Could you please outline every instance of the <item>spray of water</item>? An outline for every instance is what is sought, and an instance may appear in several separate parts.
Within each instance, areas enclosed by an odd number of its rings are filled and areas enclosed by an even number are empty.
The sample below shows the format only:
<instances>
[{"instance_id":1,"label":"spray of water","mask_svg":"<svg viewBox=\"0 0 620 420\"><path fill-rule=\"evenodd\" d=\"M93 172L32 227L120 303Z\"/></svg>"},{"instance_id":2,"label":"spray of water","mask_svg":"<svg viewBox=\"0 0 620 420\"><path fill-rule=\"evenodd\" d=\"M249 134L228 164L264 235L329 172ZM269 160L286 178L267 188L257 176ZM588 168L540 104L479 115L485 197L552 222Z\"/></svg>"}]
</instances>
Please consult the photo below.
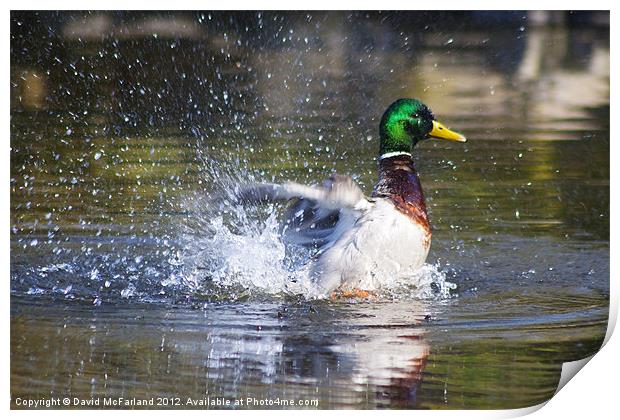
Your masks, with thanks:
<instances>
[{"instance_id":1,"label":"spray of water","mask_svg":"<svg viewBox=\"0 0 620 420\"><path fill-rule=\"evenodd\" d=\"M72 248L68 246L46 265L26 267L23 273L16 264L14 275L22 279L15 285L29 295L50 295L70 299L86 299L96 305L119 298L144 301L215 300L236 300L254 297L270 299L288 297L306 299L327 298L310 277L310 269L317 250L292 246L283 242L280 223L286 204L255 205L237 204L234 199L236 188L248 182L273 181L261 179L262 175L243 169L243 164L233 156L230 162L205 158L200 183L205 188L183 196L178 204L185 216L162 237L126 236L84 238ZM375 284L380 285L374 294L379 298L395 300L408 299L446 299L456 286L446 280L446 275L436 266L427 264L415 272L401 272L398 277L376 273Z\"/></svg>"},{"instance_id":2,"label":"spray of water","mask_svg":"<svg viewBox=\"0 0 620 420\"><path fill-rule=\"evenodd\" d=\"M256 180L255 176L236 167L229 170L220 163L204 161L205 185L215 185L214 190L201 196L193 196L187 199L185 205L190 211L184 222L178 281L197 293L209 294L216 290L224 290L238 297L247 294L265 294L281 296L300 295L307 299L324 298L309 274L314 255L312 250L288 246L283 242L279 223L282 207L272 204L264 206L233 204L233 194L238 185ZM414 272L403 272L398 277L378 276L378 282L381 286L376 294L380 297L392 299L407 298L448 298L455 285L447 281L445 275L434 265L427 264Z\"/></svg>"}]
</instances>

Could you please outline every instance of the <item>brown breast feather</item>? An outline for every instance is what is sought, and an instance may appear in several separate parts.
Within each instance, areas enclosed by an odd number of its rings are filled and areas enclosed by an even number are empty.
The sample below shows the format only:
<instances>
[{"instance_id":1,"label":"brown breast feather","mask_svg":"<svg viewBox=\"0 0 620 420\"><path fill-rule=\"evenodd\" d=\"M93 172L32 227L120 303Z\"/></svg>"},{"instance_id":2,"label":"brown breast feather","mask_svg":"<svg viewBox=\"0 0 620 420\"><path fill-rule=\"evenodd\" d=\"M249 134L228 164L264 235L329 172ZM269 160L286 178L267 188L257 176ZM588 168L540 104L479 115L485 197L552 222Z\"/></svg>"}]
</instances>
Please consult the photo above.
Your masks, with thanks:
<instances>
[{"instance_id":1,"label":"brown breast feather","mask_svg":"<svg viewBox=\"0 0 620 420\"><path fill-rule=\"evenodd\" d=\"M385 158L379 161L379 180L375 187L372 196L385 198L391 200L397 209L425 229L427 234L426 242L430 243L431 234L425 202L421 185L413 164L411 157L406 155L399 155L392 157Z\"/></svg>"}]
</instances>

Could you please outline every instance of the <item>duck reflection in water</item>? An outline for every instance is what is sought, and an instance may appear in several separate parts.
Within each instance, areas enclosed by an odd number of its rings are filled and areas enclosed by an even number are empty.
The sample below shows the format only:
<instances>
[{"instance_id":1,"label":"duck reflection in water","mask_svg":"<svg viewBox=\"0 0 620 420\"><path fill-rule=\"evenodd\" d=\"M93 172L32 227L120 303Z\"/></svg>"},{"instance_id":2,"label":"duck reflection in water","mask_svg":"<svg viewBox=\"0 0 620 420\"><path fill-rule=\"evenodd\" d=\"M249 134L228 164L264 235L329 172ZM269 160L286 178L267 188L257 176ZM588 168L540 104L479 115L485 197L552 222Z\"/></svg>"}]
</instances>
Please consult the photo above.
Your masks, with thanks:
<instances>
[{"instance_id":1,"label":"duck reflection in water","mask_svg":"<svg viewBox=\"0 0 620 420\"><path fill-rule=\"evenodd\" d=\"M280 327L282 341L272 340L276 345L272 351L265 349L264 357L272 361L263 360L263 366L278 366L278 377L290 378L286 381L305 383L309 381L317 385L316 396L327 401L337 397L340 402L355 407L369 403L394 407L415 407L425 365L430 352L430 346L424 337L426 333L424 325L429 309L426 301L411 301L395 305L408 307L406 319L398 315L384 305L371 303L359 304L340 304L335 307L327 305L317 308L290 308ZM335 387L339 392L331 392Z\"/></svg>"}]
</instances>

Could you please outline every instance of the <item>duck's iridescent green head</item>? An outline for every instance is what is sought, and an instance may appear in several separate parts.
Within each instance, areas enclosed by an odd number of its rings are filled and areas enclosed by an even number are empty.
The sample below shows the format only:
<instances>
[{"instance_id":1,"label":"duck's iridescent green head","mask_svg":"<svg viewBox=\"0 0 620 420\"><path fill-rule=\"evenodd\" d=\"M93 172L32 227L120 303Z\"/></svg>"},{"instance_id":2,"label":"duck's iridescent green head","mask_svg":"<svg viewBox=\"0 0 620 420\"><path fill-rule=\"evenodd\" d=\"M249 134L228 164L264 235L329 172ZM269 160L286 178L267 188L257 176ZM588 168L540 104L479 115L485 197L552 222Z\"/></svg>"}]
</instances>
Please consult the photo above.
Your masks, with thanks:
<instances>
[{"instance_id":1,"label":"duck's iridescent green head","mask_svg":"<svg viewBox=\"0 0 620 420\"><path fill-rule=\"evenodd\" d=\"M388 153L410 153L418 141L430 138L435 138L454 141L465 142L465 137L448 129L436 121L432 111L424 104L416 99L399 99L390 105L383 115L380 124L380 155L382 156Z\"/></svg>"}]
</instances>

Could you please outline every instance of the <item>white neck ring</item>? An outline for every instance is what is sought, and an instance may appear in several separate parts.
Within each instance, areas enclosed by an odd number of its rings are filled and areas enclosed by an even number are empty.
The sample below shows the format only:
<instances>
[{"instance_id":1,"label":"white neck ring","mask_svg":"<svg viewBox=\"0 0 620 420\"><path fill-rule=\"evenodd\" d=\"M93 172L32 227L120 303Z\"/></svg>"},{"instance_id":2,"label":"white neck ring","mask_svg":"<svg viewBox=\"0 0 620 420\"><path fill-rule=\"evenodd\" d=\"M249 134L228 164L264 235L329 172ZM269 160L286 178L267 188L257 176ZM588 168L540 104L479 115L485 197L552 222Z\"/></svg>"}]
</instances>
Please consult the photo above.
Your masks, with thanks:
<instances>
[{"instance_id":1,"label":"white neck ring","mask_svg":"<svg viewBox=\"0 0 620 420\"><path fill-rule=\"evenodd\" d=\"M411 153L405 152L401 152L397 151L395 152L390 152L382 154L379 158L379 160L380 160L396 156L405 155L410 157L412 156Z\"/></svg>"}]
</instances>

